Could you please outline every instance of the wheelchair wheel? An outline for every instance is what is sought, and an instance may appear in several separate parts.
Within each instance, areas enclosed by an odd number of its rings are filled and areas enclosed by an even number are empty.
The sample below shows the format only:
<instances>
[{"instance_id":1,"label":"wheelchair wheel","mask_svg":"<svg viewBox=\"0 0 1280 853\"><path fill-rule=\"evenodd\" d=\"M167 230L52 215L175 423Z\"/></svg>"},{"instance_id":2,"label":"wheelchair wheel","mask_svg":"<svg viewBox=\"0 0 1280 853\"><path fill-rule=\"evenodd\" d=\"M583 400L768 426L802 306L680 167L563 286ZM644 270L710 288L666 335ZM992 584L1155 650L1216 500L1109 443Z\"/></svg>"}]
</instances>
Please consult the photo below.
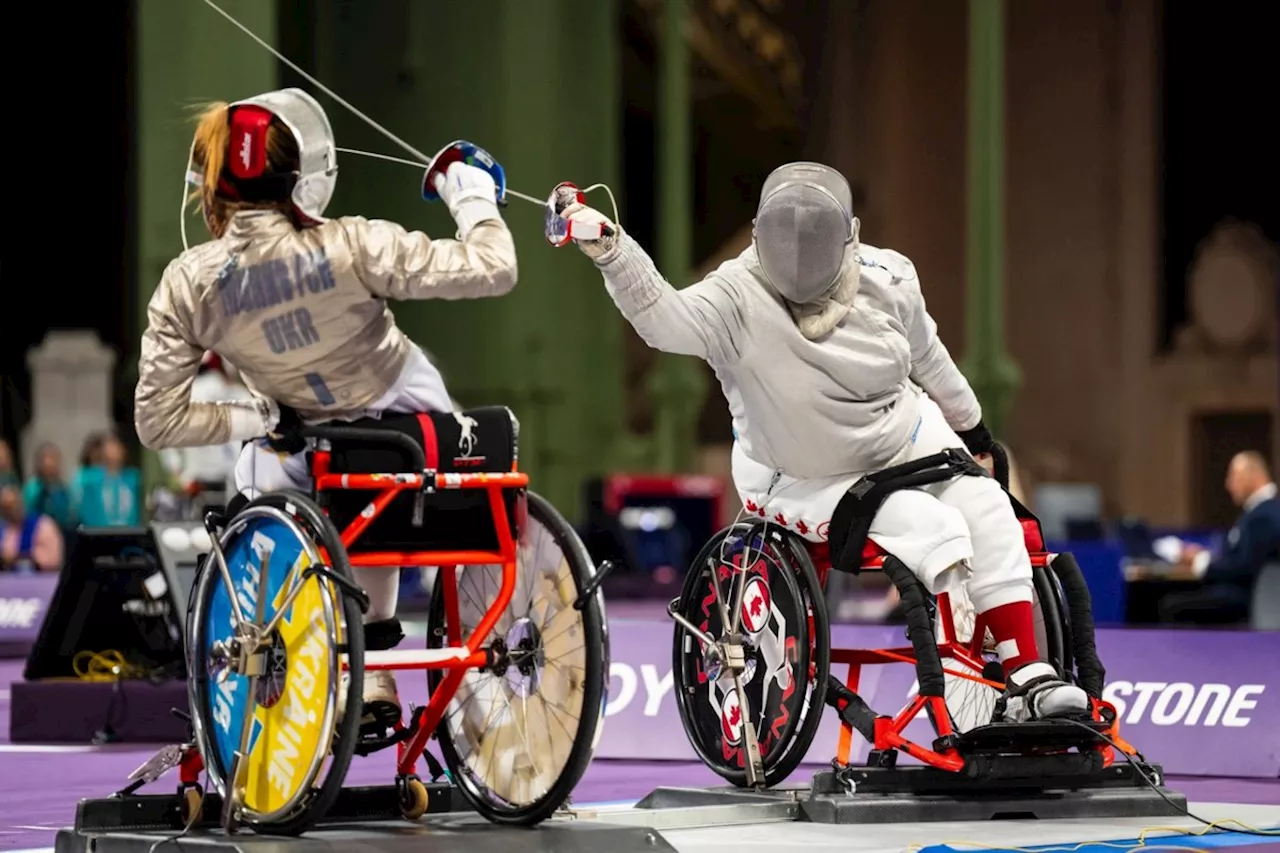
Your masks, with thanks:
<instances>
[{"instance_id":1,"label":"wheelchair wheel","mask_svg":"<svg viewBox=\"0 0 1280 853\"><path fill-rule=\"evenodd\" d=\"M748 522L723 529L704 546L687 573L678 606L680 615L717 640L725 633L712 583L714 576L727 609L734 605L736 567L746 567L742 601L742 630L746 637L747 669L742 682L756 728L767 787L778 784L789 776L803 759L816 733L825 703L815 687L826 687L830 666L830 642L826 603L812 563L801 543L787 531ZM673 644L673 670L678 711L690 743L703 764L731 783L741 787L748 785L740 703L730 675L721 673L717 662L707 656L703 643L677 624Z\"/></svg>"},{"instance_id":2,"label":"wheelchair wheel","mask_svg":"<svg viewBox=\"0 0 1280 853\"><path fill-rule=\"evenodd\" d=\"M504 647L510 656L491 671L467 671L437 730L443 757L455 784L481 815L499 824L532 825L543 821L566 802L588 766L601 732L607 692L609 658L603 597L599 589L576 610L575 605L597 570L576 533L544 498L529 492L523 502L528 509L520 530L516 585L510 606L482 645ZM501 589L502 566L458 566L456 577L461 634L464 638L475 628ZM438 573L428 620L428 648L440 648L448 643L443 591L444 571ZM436 690L446 674L436 669L428 672L429 689Z\"/></svg>"},{"instance_id":3,"label":"wheelchair wheel","mask_svg":"<svg viewBox=\"0 0 1280 853\"><path fill-rule=\"evenodd\" d=\"M247 759L237 773L242 787L238 821L261 833L296 835L306 831L331 808L343 783L357 739L360 713L342 714L342 708L360 708L363 674L363 634L358 604L320 576L302 577L307 566L326 565L341 577L352 579L346 552L333 525L310 498L292 491L259 496L232 519L220 539L231 581L246 620L265 628L297 583L300 590L271 632L262 675L252 679L233 670L234 651L227 653L236 632L231 600L214 557L207 559L192 592L188 637L189 693L195 734L211 783L225 801L237 789L235 753L243 748ZM349 661L350 679L342 679L343 656Z\"/></svg>"},{"instance_id":4,"label":"wheelchair wheel","mask_svg":"<svg viewBox=\"0 0 1280 853\"><path fill-rule=\"evenodd\" d=\"M1043 568L1033 566L1033 615L1037 646L1045 659L1053 665L1061 677L1071 679L1064 665L1063 625L1066 615L1063 611L1056 578ZM947 672L944 676L946 703L955 731L964 732L993 722L1000 691L988 685ZM962 644L968 644L972 638L976 619L976 611L963 586L948 592L957 639ZM994 639L987 633L982 661L987 663L987 670L998 671L999 663L994 651ZM944 669L967 672L968 666L951 659L943 659ZM941 616L935 620L935 635L942 636ZM973 676L985 677L980 671Z\"/></svg>"}]
</instances>

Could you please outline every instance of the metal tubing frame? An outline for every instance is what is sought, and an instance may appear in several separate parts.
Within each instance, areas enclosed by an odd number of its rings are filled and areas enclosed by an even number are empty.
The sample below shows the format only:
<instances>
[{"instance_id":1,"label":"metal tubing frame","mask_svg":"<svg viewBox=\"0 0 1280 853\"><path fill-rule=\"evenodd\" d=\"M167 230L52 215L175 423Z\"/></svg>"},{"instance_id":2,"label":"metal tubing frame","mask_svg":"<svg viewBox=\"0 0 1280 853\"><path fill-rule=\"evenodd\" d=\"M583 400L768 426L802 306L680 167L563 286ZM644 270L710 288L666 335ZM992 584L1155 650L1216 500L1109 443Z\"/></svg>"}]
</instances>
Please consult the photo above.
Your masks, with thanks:
<instances>
[{"instance_id":1,"label":"metal tubing frame","mask_svg":"<svg viewBox=\"0 0 1280 853\"><path fill-rule=\"evenodd\" d=\"M506 491L528 488L529 475L517 472L491 473L439 473L431 471L415 474L329 474L330 450L317 449L311 462L316 494L326 491L358 490L378 492L364 512L351 521L341 533L342 546L348 550L388 506L404 492L419 493L430 486L439 491L485 489L499 546L497 551L464 550L404 552L378 552L348 555L351 567L384 568L439 566L449 645L466 649L467 655L458 658L408 665L366 663L365 669L449 670L447 675L431 694L426 707L418 710L415 734L397 749L397 773L413 774L418 760L435 731L467 671L487 665L489 656L480 646L509 606L515 590L518 543L511 533L511 524L503 498ZM464 639L460 629L457 587L458 566L502 564L502 581L496 598L472 633Z\"/></svg>"},{"instance_id":2,"label":"metal tubing frame","mask_svg":"<svg viewBox=\"0 0 1280 853\"><path fill-rule=\"evenodd\" d=\"M944 698L915 696L894 718L880 716L876 718L873 750L901 750L929 766L952 772L960 772L966 763L964 759L954 747L936 751L909 740L903 733L909 724L928 706L932 709L935 732L941 739L954 734ZM991 681L974 674L983 672L981 658L986 628L980 615L975 622L973 636L967 645L957 641L949 594L943 593L937 596L943 636L937 639L939 657L957 662L961 670L944 666L943 673L1003 690L1004 684ZM857 692L863 666L899 663L917 666L917 659L911 646L886 649L830 649L831 664L846 664L849 668L844 684L852 691ZM1130 755L1133 748L1119 737L1119 716L1109 702L1094 699L1091 708L1094 719L1102 721L1104 712L1109 711L1112 719L1106 736ZM814 543L807 543L823 590L832 567L825 544L813 547ZM835 761L842 766L848 766L852 750L853 727L842 720ZM881 571L887 555L877 547L864 550L861 570L866 571ZM1046 552L1033 552L1029 554L1033 566L1048 567L1057 555ZM1110 766L1115 760L1114 749L1106 744L1095 747L1104 757L1104 766Z\"/></svg>"}]
</instances>

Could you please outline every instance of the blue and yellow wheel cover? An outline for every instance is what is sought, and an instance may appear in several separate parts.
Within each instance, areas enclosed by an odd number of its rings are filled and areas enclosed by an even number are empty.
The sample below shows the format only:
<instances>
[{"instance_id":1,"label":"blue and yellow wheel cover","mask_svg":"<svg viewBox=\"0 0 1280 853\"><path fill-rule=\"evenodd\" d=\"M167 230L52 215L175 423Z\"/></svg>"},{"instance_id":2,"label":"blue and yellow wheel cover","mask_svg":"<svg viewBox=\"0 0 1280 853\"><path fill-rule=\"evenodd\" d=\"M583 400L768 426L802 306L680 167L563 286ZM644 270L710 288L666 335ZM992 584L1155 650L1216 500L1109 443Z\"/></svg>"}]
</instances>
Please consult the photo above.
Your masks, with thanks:
<instances>
[{"instance_id":1,"label":"blue and yellow wheel cover","mask_svg":"<svg viewBox=\"0 0 1280 853\"><path fill-rule=\"evenodd\" d=\"M258 679L257 699L267 702L252 701L252 721L248 747L249 765L242 804L251 817L268 820L284 816L311 787L330 748L341 669L337 648L341 630L335 611L336 595L330 584L314 577L307 580L277 630L285 656L275 658L275 672ZM258 580L267 554L265 621L270 619L312 560L313 551L300 528L268 508L254 508L238 521L224 543L225 559L245 617L253 620L257 611ZM222 683L209 679L207 697L210 706L208 740L225 785L238 747L244 717L251 704L248 678L231 673ZM213 590L208 600L202 652L207 662L213 643L231 639L234 629L230 600L222 580L213 577Z\"/></svg>"}]
</instances>

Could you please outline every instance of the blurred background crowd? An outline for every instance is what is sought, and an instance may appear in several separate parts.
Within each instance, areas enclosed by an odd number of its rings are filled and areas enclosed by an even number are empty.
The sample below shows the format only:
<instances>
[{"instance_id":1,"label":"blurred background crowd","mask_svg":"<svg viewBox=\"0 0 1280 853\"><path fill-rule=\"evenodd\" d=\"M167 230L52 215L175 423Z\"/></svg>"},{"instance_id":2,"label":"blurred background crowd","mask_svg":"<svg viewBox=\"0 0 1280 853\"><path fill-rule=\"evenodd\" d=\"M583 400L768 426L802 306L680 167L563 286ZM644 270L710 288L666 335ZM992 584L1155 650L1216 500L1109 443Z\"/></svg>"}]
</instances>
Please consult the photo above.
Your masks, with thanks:
<instances>
[{"instance_id":1,"label":"blurred background crowd","mask_svg":"<svg viewBox=\"0 0 1280 853\"><path fill-rule=\"evenodd\" d=\"M1279 617L1271 565L1280 557L1280 511L1270 470L1276 445L1280 182L1266 102L1278 81L1259 5L1230 0L1205 8L1157 0L1020 0L985 18L946 0L691 0L676 31L682 50L662 50L671 5L653 0L538 0L528 3L316 0L226 0L228 9L351 101L427 151L462 136L485 146L504 163L512 187L538 196L562 180L609 183L620 200L620 220L680 286L746 248L761 179L783 160L810 158L841 168L853 185L865 242L895 248L914 259L932 315L983 402L987 421L1014 451L1017 496L1040 515L1054 548L1073 550L1089 579L1099 623L1204 622L1262 626ZM93 44L103 72L83 80L72 126L96 133L98 219L74 238L90 263L66 289L26 294L23 309L0 315L0 572L58 571L80 527L133 526L189 518L224 502L237 447L207 448L161 456L141 453L130 426L138 344L146 303L164 265L180 251L176 205L189 140L188 107L204 99L233 99L301 81L198 2L143 1L85 7L66 38ZM741 510L728 483L730 421L718 386L700 361L651 354L616 313L591 265L545 245L538 209L519 203L507 210L522 265L517 292L498 301L398 305L400 325L437 359L460 405L508 404L522 421L521 466L581 532L595 557L619 560L610 597L669 597L700 544ZM421 204L413 171L347 156L330 213L388 218L445 238L452 231L444 211ZM831 590L837 619L891 620L896 603L875 578L842 578ZM43 281L66 235L37 228L2 273L7 283ZM323 96L341 145L387 151L387 143ZM69 172L32 201L31 216L51 221L80 186ZM202 367L201 395L243 395L233 368L211 355ZM49 160L77 163L84 134L48 134ZM404 577L405 591L422 593L417 575Z\"/></svg>"}]
</instances>

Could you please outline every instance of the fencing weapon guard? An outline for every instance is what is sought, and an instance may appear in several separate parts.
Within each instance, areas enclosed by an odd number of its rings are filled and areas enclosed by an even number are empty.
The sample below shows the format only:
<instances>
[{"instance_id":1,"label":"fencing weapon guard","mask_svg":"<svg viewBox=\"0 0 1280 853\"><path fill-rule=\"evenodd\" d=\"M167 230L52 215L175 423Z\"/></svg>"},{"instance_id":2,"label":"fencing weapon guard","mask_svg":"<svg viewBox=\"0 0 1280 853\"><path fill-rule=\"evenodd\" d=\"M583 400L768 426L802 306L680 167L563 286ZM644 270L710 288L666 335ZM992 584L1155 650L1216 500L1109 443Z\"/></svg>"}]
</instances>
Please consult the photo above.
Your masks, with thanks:
<instances>
[{"instance_id":1,"label":"fencing weapon guard","mask_svg":"<svg viewBox=\"0 0 1280 853\"><path fill-rule=\"evenodd\" d=\"M609 194L614 210L614 222L617 222L617 208L612 193L606 185L599 184L582 191L572 182L562 182L553 189L546 202L544 225L544 233L549 243L554 247L558 248L568 244L572 240L597 240L615 233L614 229L603 223L589 223L561 216L564 210L572 204L585 204L585 193L601 187Z\"/></svg>"},{"instance_id":2,"label":"fencing weapon guard","mask_svg":"<svg viewBox=\"0 0 1280 853\"><path fill-rule=\"evenodd\" d=\"M506 185L504 169L488 152L473 143L462 140L458 140L442 148L430 161L423 178L422 195L424 200L431 202L440 200L439 186L444 180L449 166L455 162L461 162L481 169L489 174L494 180L496 188L496 203L506 206Z\"/></svg>"}]
</instances>

